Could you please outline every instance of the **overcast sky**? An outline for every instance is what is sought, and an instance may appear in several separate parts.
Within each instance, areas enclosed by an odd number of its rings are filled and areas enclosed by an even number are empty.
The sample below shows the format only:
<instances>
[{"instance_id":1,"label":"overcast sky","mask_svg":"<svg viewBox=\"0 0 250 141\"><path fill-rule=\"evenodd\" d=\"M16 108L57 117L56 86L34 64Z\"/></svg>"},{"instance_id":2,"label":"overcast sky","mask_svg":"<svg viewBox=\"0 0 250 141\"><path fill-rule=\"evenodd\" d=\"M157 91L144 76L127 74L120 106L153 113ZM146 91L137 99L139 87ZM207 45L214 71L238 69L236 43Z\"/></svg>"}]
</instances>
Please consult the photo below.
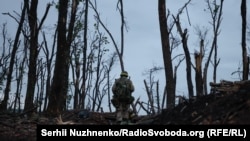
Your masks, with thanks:
<instances>
[{"instance_id":1,"label":"overcast sky","mask_svg":"<svg viewBox=\"0 0 250 141\"><path fill-rule=\"evenodd\" d=\"M135 95L145 96L143 80L147 78L141 74L154 66L163 66L163 61L160 35L158 17L158 1L148 0L127 0L123 2L124 6L124 11L129 29L125 37L125 66L135 84L136 88ZM239 80L237 75L232 76L231 73L237 70L242 59L241 57L242 53L241 48L241 22L240 7L241 1L231 0L224 1L223 19L221 25L221 31L218 37L218 58L220 58L220 63L218 67L217 82L223 79L233 81ZM207 10L203 10L207 8L205 0L193 0L188 7L188 10L191 22L191 27L189 24L185 13L181 15L181 21L183 28L188 28L189 36L188 44L190 51L190 53L193 54L195 50L199 50L199 42L198 37L195 33L194 26L200 25L198 26L209 28L210 35L208 36L207 40L212 41L212 28L210 23L211 21L211 17ZM101 1L99 8L104 6L104 8L101 12L102 19L105 19L109 28L112 28L112 33L119 33L120 27L120 20L118 12L114 8L110 8L116 6L116 0L110 0L108 1ZM183 61L177 73L178 80L177 81L177 95L187 95L186 70L185 65L185 61ZM184 5L187 0L167 0L167 7L172 14L176 15L176 12ZM163 93L164 80L165 76L163 71L157 75L156 74L155 80L160 79L160 92ZM173 55L174 56L183 52L182 46L179 46ZM208 78L208 83L212 81L212 71L209 71L210 78ZM191 55L192 62L194 57ZM248 10L248 19L250 15ZM176 32L176 28L172 31ZM207 47L211 47L210 43ZM118 76L119 70L116 75ZM249 1L247 1L247 2L249 6ZM211 63L209 67L212 67ZM193 79L195 76L193 73ZM193 85L195 86L194 80Z\"/></svg>"},{"instance_id":2,"label":"overcast sky","mask_svg":"<svg viewBox=\"0 0 250 141\"><path fill-rule=\"evenodd\" d=\"M125 49L124 58L125 68L128 72L135 86L135 90L134 94L136 98L139 97L145 98L146 94L143 81L147 76L141 74L154 66L159 66L163 67L163 61L159 26L158 15L158 0L123 0L124 8L124 14L126 18L127 25L129 28L125 35ZM221 31L218 37L218 58L220 58L220 63L217 70L217 82L223 79L233 81L239 80L236 75L232 76L231 73L237 70L242 59L241 56L242 52L241 47L241 21L240 8L241 0L224 0L223 19L221 25ZM189 39L188 43L190 54L194 53L195 50L199 50L199 42L198 37L195 33L194 26L200 25L198 26L209 28L209 37L206 39L212 41L212 26L208 23L211 21L211 17L206 9L207 7L205 0L192 0L191 4L188 6L188 10L191 23L191 27L189 24L185 13L181 15L182 28L188 28ZM98 6L101 18L106 24L108 29L110 30L118 44L120 45L120 16L116 8L117 0L98 0ZM188 95L186 79L186 74L185 61L183 61L177 72L177 89L176 94L186 96ZM13 10L19 12L21 11L19 3L23 0L1 0L0 13L9 12L13 14ZM167 4L166 5L172 14L176 15L176 13L184 4L188 0L166 0ZM8 27L14 34L17 30L12 27L17 27L16 23L7 16L0 14L1 23L8 21ZM155 75L155 80L160 80L160 94L162 94L165 83L164 79L165 79L164 71L162 71ZM51 13L46 21L52 24L56 23L57 19L57 13L51 9ZM40 14L44 12L44 8L49 0L40 0L39 6ZM120 67L118 63L112 73L113 73L114 77L119 77L120 71ZM174 56L183 52L182 46L179 46L175 51L173 55ZM212 70L207 73L209 74L208 83L213 80L211 76ZM248 9L248 20L250 16L250 13ZM93 15L89 14L89 18L93 18ZM191 55L192 62L194 62L193 55ZM193 80L194 90L195 92L195 83ZM248 8L250 2L247 0ZM247 47L249 47L249 40L247 43ZM176 28L172 31L176 32ZM207 47L211 47L210 43ZM195 76L193 73L193 79ZM113 48L111 43L110 46Z\"/></svg>"}]
</instances>

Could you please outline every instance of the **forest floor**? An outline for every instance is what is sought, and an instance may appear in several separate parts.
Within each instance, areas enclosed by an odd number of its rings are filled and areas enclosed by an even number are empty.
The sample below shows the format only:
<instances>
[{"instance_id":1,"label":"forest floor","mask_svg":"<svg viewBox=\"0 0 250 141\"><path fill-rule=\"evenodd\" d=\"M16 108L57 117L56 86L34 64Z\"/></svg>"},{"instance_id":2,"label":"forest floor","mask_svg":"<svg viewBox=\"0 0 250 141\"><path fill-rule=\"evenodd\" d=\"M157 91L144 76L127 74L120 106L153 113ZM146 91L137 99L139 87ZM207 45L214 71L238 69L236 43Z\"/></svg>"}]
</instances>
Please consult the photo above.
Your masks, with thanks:
<instances>
[{"instance_id":1,"label":"forest floor","mask_svg":"<svg viewBox=\"0 0 250 141\"><path fill-rule=\"evenodd\" d=\"M186 101L180 104L171 110L164 110L159 114L152 116L140 116L134 117L132 122L136 125L179 125L222 125L226 124L243 125L250 125L250 92L249 88L243 90L235 92L229 93L222 93L210 94L203 96L191 101ZM51 119L41 116L35 116L31 119L27 119L24 117L10 114L6 114L0 113L0 141L11 140L36 140L36 128L38 124L54 125L63 124L69 124L92 125L113 125L114 117L114 113L99 113L84 111L67 111L57 118Z\"/></svg>"}]
</instances>

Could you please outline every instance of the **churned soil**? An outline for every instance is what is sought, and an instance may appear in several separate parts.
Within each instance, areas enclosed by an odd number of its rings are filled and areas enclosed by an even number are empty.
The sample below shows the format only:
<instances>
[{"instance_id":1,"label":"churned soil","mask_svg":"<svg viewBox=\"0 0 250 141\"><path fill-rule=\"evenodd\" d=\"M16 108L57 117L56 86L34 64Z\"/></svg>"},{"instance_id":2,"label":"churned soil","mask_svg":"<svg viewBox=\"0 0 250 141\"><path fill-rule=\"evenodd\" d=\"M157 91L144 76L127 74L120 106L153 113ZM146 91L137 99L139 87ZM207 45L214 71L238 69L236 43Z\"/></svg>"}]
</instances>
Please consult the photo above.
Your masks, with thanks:
<instances>
[{"instance_id":1,"label":"churned soil","mask_svg":"<svg viewBox=\"0 0 250 141\"><path fill-rule=\"evenodd\" d=\"M163 124L168 125L166 124L181 125L214 125L235 124L250 125L250 92L246 92L242 93L238 91L237 93L225 94L212 94L201 97L193 101L189 102L185 102L179 105L172 110L163 110L163 112L155 118L153 124Z\"/></svg>"},{"instance_id":2,"label":"churned soil","mask_svg":"<svg viewBox=\"0 0 250 141\"><path fill-rule=\"evenodd\" d=\"M160 114L152 116L140 116L134 117L133 124L142 125L142 124L153 125L216 125L233 124L250 125L250 91L239 91L232 93L221 93L211 94L204 96L191 100L187 100L170 110L168 109L163 110ZM0 141L11 140L23 140L36 141L36 128L38 124L54 125L61 124L72 124L95 125L114 125L114 113L99 113L84 111L67 111L57 118L48 118L44 116L40 115L35 115L33 119L28 119L22 116L15 115L3 113L0 113Z\"/></svg>"}]
</instances>

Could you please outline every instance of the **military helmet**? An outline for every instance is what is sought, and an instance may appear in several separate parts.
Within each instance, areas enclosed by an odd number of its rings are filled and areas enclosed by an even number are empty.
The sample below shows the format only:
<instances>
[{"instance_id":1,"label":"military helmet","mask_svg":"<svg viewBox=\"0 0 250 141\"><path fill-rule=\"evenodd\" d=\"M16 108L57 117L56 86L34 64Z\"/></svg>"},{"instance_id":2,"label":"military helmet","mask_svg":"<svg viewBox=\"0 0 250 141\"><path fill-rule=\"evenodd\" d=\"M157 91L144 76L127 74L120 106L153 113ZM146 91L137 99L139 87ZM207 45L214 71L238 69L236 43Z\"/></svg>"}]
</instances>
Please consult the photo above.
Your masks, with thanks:
<instances>
[{"instance_id":1,"label":"military helmet","mask_svg":"<svg viewBox=\"0 0 250 141\"><path fill-rule=\"evenodd\" d=\"M122 71L120 75L121 76L129 77L128 76L128 72L126 71Z\"/></svg>"}]
</instances>

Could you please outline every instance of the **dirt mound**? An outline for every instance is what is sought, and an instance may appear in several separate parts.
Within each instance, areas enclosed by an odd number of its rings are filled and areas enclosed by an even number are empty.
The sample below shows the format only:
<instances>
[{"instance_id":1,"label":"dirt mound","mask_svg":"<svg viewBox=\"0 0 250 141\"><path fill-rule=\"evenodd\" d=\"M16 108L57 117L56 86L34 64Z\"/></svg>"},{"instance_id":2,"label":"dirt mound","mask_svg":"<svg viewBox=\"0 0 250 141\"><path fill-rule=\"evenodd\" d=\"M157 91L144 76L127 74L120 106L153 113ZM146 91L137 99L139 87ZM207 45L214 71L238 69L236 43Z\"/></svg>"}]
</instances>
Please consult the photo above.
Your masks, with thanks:
<instances>
[{"instance_id":1,"label":"dirt mound","mask_svg":"<svg viewBox=\"0 0 250 141\"><path fill-rule=\"evenodd\" d=\"M152 116L139 116L134 118L133 124L142 125L185 125L191 125L232 124L239 124L250 125L250 89L247 87L234 92L221 92L200 97L196 99L191 100L187 100L177 106L171 110L167 109L163 110L161 114ZM61 124L70 124L93 125L113 125L115 118L115 113L102 113L90 112L86 110L80 111L68 111L64 113L59 117L55 118L50 118L39 115L34 115L34 117L30 119L21 116L3 113L0 113L0 140L36 140L36 128L38 124L54 125Z\"/></svg>"},{"instance_id":2,"label":"dirt mound","mask_svg":"<svg viewBox=\"0 0 250 141\"><path fill-rule=\"evenodd\" d=\"M189 102L185 102L179 105L171 110L163 110L162 114L158 115L152 124L174 124L178 125L183 124L201 125L216 124L250 124L249 118L250 118L250 92L236 92L229 94L212 94L201 97L193 101Z\"/></svg>"}]
</instances>

